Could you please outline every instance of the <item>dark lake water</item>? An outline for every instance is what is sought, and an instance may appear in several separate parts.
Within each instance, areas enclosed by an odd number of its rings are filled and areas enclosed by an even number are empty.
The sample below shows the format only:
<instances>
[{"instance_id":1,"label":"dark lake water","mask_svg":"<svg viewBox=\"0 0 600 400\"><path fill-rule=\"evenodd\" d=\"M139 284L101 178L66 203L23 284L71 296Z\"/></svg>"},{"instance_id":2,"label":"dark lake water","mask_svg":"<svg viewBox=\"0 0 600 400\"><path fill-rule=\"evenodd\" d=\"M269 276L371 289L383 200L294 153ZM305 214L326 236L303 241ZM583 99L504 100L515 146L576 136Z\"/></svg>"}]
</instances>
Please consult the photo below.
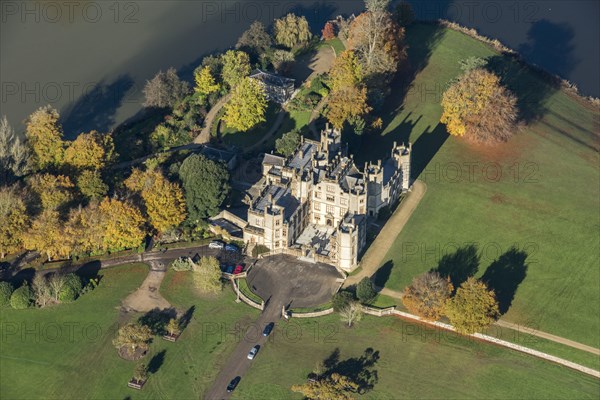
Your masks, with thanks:
<instances>
[{"instance_id":1,"label":"dark lake water","mask_svg":"<svg viewBox=\"0 0 600 400\"><path fill-rule=\"evenodd\" d=\"M1 111L18 131L23 128L22 121L40 105L51 104L60 110L67 135L72 136L90 129L107 130L130 117L140 110L143 84L159 70L174 66L185 77L189 77L204 55L233 46L241 33L257 18L268 24L275 18L290 12L307 15L314 31L318 32L325 21L337 15L362 11L363 1L118 1L52 1L40 2L3 0L0 4L0 56ZM599 39L600 2L595 0L555 1L441 1L412 1L419 19L447 18L478 29L482 34L499 39L510 47L520 51L527 59L576 83L585 95L600 96L600 78L598 72L600 61Z\"/></svg>"}]
</instances>

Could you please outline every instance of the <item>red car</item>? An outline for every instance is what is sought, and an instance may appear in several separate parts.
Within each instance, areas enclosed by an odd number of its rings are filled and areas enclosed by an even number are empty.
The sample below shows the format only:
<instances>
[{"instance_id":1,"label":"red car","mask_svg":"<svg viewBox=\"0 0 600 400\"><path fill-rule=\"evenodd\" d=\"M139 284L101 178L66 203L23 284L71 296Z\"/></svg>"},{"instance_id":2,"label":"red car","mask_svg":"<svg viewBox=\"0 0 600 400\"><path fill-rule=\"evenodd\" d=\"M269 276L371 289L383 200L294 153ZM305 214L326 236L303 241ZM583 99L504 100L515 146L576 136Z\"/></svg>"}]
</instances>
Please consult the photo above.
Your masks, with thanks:
<instances>
[{"instance_id":1,"label":"red car","mask_svg":"<svg viewBox=\"0 0 600 400\"><path fill-rule=\"evenodd\" d=\"M243 272L243 268L244 268L242 265L238 264L235 268L233 272L234 276L235 275L239 274Z\"/></svg>"}]
</instances>

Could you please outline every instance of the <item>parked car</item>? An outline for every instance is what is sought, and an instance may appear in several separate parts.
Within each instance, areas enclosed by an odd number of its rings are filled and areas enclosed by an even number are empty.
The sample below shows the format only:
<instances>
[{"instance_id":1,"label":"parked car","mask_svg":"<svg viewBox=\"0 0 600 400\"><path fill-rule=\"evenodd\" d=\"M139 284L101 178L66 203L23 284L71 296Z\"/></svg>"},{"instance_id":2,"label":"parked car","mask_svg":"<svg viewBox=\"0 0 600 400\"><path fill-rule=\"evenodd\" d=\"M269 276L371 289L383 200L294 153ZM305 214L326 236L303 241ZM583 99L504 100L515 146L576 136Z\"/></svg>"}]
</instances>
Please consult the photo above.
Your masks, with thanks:
<instances>
[{"instance_id":1,"label":"parked car","mask_svg":"<svg viewBox=\"0 0 600 400\"><path fill-rule=\"evenodd\" d=\"M223 242L217 241L214 241L210 242L208 247L211 249L223 249L224 245Z\"/></svg>"},{"instance_id":2,"label":"parked car","mask_svg":"<svg viewBox=\"0 0 600 400\"><path fill-rule=\"evenodd\" d=\"M235 267L232 265L228 265L226 268L225 273L229 274L233 274Z\"/></svg>"},{"instance_id":3,"label":"parked car","mask_svg":"<svg viewBox=\"0 0 600 400\"><path fill-rule=\"evenodd\" d=\"M228 384L227 388L227 392L230 393L236 388L239 383L241 379L241 377L239 376L237 376Z\"/></svg>"},{"instance_id":4,"label":"parked car","mask_svg":"<svg viewBox=\"0 0 600 400\"><path fill-rule=\"evenodd\" d=\"M241 264L238 264L235 268L233 272L234 276L235 275L239 274L243 272L244 268Z\"/></svg>"},{"instance_id":5,"label":"parked car","mask_svg":"<svg viewBox=\"0 0 600 400\"><path fill-rule=\"evenodd\" d=\"M267 324L264 329L263 332L263 336L269 336L274 326L274 323L272 322L268 324Z\"/></svg>"},{"instance_id":6,"label":"parked car","mask_svg":"<svg viewBox=\"0 0 600 400\"><path fill-rule=\"evenodd\" d=\"M247 356L248 359L253 360L258 352L260 348L260 346L259 345L255 345L250 351Z\"/></svg>"},{"instance_id":7,"label":"parked car","mask_svg":"<svg viewBox=\"0 0 600 400\"><path fill-rule=\"evenodd\" d=\"M227 251L234 252L238 252L239 250L239 249L236 245L230 244L226 244L225 246L225 250Z\"/></svg>"}]
</instances>

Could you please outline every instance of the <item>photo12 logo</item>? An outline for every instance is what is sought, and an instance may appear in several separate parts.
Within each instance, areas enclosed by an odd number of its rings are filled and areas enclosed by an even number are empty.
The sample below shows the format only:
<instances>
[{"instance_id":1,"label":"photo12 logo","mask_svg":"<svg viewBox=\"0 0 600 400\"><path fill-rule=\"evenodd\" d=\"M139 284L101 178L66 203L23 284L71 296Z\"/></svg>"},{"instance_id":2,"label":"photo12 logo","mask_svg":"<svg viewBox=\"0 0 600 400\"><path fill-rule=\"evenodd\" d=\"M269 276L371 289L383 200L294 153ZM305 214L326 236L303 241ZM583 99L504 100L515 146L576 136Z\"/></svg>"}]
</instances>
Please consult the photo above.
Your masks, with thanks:
<instances>
[{"instance_id":1,"label":"photo12 logo","mask_svg":"<svg viewBox=\"0 0 600 400\"><path fill-rule=\"evenodd\" d=\"M0 7L2 23L17 21L24 24L29 23L98 23L104 20L119 23L130 24L139 22L140 8L138 2L128 1L50 1L2 1Z\"/></svg>"},{"instance_id":2,"label":"photo12 logo","mask_svg":"<svg viewBox=\"0 0 600 400\"><path fill-rule=\"evenodd\" d=\"M99 324L95 323L64 322L60 323L54 322L43 323L37 322L24 322L16 323L7 321L0 323L0 339L2 343L11 343L15 341L39 343L51 343L66 342L70 343L83 342L93 343L101 339L104 333Z\"/></svg>"},{"instance_id":3,"label":"photo12 logo","mask_svg":"<svg viewBox=\"0 0 600 400\"><path fill-rule=\"evenodd\" d=\"M465 183L484 182L488 183L509 182L520 184L538 183L540 177L538 164L534 162L517 162L509 164L502 164L498 162L450 162L446 163L430 163L421 173L419 178L426 183L436 182L459 183Z\"/></svg>"},{"instance_id":4,"label":"photo12 logo","mask_svg":"<svg viewBox=\"0 0 600 400\"><path fill-rule=\"evenodd\" d=\"M301 341L312 341L315 343L338 343L339 324L314 322L306 325L301 324L291 319L292 320L278 322L276 328L267 334L269 342L280 341L290 343L297 343ZM201 334L203 342L220 341L233 341L237 343L244 342L252 344L259 340L263 335L265 326L254 323L246 324L237 323L233 325L228 325L227 323L207 322L202 324Z\"/></svg>"}]
</instances>

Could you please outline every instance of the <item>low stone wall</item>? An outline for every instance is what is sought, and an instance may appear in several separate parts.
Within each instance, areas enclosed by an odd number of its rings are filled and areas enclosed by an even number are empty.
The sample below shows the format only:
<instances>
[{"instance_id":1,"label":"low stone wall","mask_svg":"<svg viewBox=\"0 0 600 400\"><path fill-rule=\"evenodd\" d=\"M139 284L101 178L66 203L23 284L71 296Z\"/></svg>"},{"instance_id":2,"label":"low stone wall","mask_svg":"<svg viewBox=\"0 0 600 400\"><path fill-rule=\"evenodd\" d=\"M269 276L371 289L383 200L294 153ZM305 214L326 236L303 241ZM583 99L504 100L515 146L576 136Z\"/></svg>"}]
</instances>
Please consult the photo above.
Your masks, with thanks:
<instances>
[{"instance_id":1,"label":"low stone wall","mask_svg":"<svg viewBox=\"0 0 600 400\"><path fill-rule=\"evenodd\" d=\"M249 305L255 308L260 310L264 310L264 301L261 305L255 302L243 294L239 288L237 284L236 279L231 279L232 285L236 294L240 300Z\"/></svg>"},{"instance_id":2,"label":"low stone wall","mask_svg":"<svg viewBox=\"0 0 600 400\"><path fill-rule=\"evenodd\" d=\"M324 310L315 312L299 313L292 312L290 317L297 318L310 318L323 316L331 314L334 312L334 308L332 308Z\"/></svg>"}]
</instances>

